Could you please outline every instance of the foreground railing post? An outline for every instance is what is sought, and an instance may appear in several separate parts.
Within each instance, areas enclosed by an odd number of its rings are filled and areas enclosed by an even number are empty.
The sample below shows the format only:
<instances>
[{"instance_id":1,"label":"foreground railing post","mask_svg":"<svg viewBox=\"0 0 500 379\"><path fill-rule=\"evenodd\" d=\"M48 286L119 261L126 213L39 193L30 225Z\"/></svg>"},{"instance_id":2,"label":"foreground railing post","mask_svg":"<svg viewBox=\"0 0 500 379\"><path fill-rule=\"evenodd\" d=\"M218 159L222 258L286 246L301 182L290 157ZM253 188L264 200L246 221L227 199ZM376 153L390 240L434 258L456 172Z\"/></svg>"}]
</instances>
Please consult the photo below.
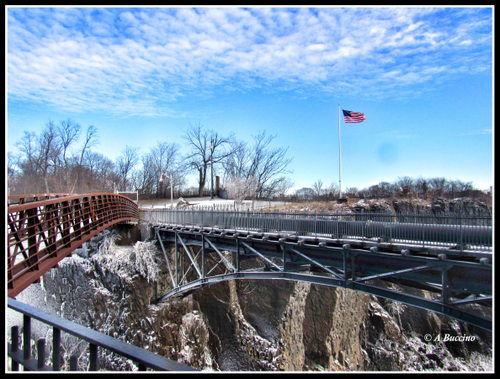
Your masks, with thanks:
<instances>
[{"instance_id":1,"label":"foreground railing post","mask_svg":"<svg viewBox=\"0 0 500 379\"><path fill-rule=\"evenodd\" d=\"M442 302L445 306L448 302L449 298L449 290L448 271L449 267L445 266L442 269ZM442 261L446 260L447 258L446 254L439 254L438 257L439 260Z\"/></svg>"},{"instance_id":2,"label":"foreground railing post","mask_svg":"<svg viewBox=\"0 0 500 379\"><path fill-rule=\"evenodd\" d=\"M52 363L53 371L60 371L60 344L61 332L59 328L53 327L53 354Z\"/></svg>"},{"instance_id":3,"label":"foreground railing post","mask_svg":"<svg viewBox=\"0 0 500 379\"><path fill-rule=\"evenodd\" d=\"M89 371L98 371L98 346L94 344L90 343L92 344L89 344L90 355L89 360L90 360Z\"/></svg>"},{"instance_id":4,"label":"foreground railing post","mask_svg":"<svg viewBox=\"0 0 500 379\"><path fill-rule=\"evenodd\" d=\"M31 353L31 317L24 314L23 317L23 359L27 361L28 360L30 359Z\"/></svg>"},{"instance_id":5,"label":"foreground railing post","mask_svg":"<svg viewBox=\"0 0 500 379\"><path fill-rule=\"evenodd\" d=\"M70 360L70 371L78 371L78 357L75 355L71 355Z\"/></svg>"},{"instance_id":6,"label":"foreground railing post","mask_svg":"<svg viewBox=\"0 0 500 379\"><path fill-rule=\"evenodd\" d=\"M421 237L422 243L422 247L425 248L425 233L426 225L424 216L420 216L420 223L422 230ZM417 224L416 220L415 223L416 224Z\"/></svg>"},{"instance_id":7,"label":"foreground railing post","mask_svg":"<svg viewBox=\"0 0 500 379\"><path fill-rule=\"evenodd\" d=\"M459 215L460 217L460 234L459 241L460 251L462 251L464 250L463 245L463 234L462 217L462 213L461 210Z\"/></svg>"},{"instance_id":8,"label":"foreground railing post","mask_svg":"<svg viewBox=\"0 0 500 379\"><path fill-rule=\"evenodd\" d=\"M16 324L16 326L12 326L11 331L11 345L12 345L11 349L12 353L18 352L19 348L19 328ZM19 369L19 363L12 359L11 362L11 367L12 371L18 371Z\"/></svg>"},{"instance_id":9,"label":"foreground railing post","mask_svg":"<svg viewBox=\"0 0 500 379\"><path fill-rule=\"evenodd\" d=\"M45 364L45 339L41 338L38 341L37 347L38 357L37 368L38 370L42 370L44 368Z\"/></svg>"}]
</instances>

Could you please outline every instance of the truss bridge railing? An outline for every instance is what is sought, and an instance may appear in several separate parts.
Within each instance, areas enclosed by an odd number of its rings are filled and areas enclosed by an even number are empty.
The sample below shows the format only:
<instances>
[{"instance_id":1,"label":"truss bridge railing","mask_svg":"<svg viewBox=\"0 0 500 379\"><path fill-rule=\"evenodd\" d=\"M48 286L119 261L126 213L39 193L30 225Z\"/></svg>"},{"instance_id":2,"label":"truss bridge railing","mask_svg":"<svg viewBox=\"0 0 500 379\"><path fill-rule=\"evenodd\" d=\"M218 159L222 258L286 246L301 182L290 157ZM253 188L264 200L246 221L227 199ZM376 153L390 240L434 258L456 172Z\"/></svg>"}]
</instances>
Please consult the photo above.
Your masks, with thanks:
<instances>
[{"instance_id":1,"label":"truss bridge railing","mask_svg":"<svg viewBox=\"0 0 500 379\"><path fill-rule=\"evenodd\" d=\"M325 213L242 211L212 210L183 210L161 209L141 209L142 219L161 224L175 224L183 226L198 226L249 231L272 232L287 235L324 237L348 240L355 239L392 243L409 244L425 247L442 247L456 250L492 251L492 216L468 216L460 214L447 214L443 215L427 214L357 213L347 213L333 212Z\"/></svg>"},{"instance_id":2,"label":"truss bridge railing","mask_svg":"<svg viewBox=\"0 0 500 379\"><path fill-rule=\"evenodd\" d=\"M105 229L120 223L139 222L139 211L136 203L124 196L110 193L93 193L80 195L64 194L38 194L8 196L7 225L8 244L7 249L7 279L8 297L13 298L31 284L38 281L41 276L55 266L64 258L71 255L72 251Z\"/></svg>"}]
</instances>

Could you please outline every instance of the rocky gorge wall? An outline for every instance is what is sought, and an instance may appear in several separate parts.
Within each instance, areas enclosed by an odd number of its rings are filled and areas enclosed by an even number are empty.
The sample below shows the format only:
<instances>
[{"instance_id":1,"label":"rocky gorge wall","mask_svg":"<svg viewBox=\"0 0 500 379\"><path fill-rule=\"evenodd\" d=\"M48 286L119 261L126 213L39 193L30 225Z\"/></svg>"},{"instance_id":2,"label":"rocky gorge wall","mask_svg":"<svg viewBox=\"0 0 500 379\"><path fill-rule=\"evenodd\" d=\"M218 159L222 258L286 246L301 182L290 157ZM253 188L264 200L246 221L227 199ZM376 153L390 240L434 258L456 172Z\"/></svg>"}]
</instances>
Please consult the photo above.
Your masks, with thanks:
<instances>
[{"instance_id":1,"label":"rocky gorge wall","mask_svg":"<svg viewBox=\"0 0 500 379\"><path fill-rule=\"evenodd\" d=\"M492 213L492 206L476 198L467 197L451 199L446 199L438 197L431 199L424 199L420 198L410 199L404 198L382 199L348 199L344 202L333 201L327 202L317 202L313 201L294 203L289 203L282 205L265 208L267 210L277 211L326 212L332 212L358 213L362 212L381 213L396 213L407 214L436 215L459 214L465 217L491 217Z\"/></svg>"},{"instance_id":2,"label":"rocky gorge wall","mask_svg":"<svg viewBox=\"0 0 500 379\"><path fill-rule=\"evenodd\" d=\"M466 371L492 370L492 334L426 311L350 290L282 280L257 281L241 280L219 283L180 300L172 300L163 304L152 304L156 294L167 289L166 274L162 274L161 253L154 249L154 243L145 241L125 246L117 246L117 238L111 238L113 233L105 232L67 258L43 277L42 284L46 306L55 314L201 370L210 371L324 371L421 371L425 370ZM134 363L100 350L100 368L106 370L138 370ZM141 254L152 251L159 271L141 264ZM474 336L474 341L451 342L442 340L446 334L454 336ZM86 364L85 346L79 345L82 367ZM66 356L75 349L68 346ZM427 335L433 336L431 341L424 340Z\"/></svg>"},{"instance_id":3,"label":"rocky gorge wall","mask_svg":"<svg viewBox=\"0 0 500 379\"><path fill-rule=\"evenodd\" d=\"M352 205L351 209L356 212L364 211L375 212L407 213L412 214L432 214L436 215L451 214L460 214L465 217L490 217L492 214L492 209L486 203L475 198L466 198L444 199L439 197L431 200L417 199L395 199L389 200L385 199L375 200L360 200Z\"/></svg>"}]
</instances>

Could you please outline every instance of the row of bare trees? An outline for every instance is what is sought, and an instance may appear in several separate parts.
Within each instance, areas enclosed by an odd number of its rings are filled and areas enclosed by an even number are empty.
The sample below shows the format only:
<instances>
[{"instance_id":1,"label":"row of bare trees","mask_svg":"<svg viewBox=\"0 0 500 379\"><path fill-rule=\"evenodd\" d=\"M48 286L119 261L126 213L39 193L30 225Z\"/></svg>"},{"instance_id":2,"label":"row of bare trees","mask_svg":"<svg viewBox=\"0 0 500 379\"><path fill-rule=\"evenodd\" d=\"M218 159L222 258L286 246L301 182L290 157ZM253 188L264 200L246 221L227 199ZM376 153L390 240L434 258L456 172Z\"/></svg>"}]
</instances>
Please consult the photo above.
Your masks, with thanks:
<instances>
[{"instance_id":1,"label":"row of bare trees","mask_svg":"<svg viewBox=\"0 0 500 379\"><path fill-rule=\"evenodd\" d=\"M79 149L75 150L73 148L82 133L81 125L68 118L57 125L50 120L39 135L33 132L25 132L21 140L15 143L18 153L8 152L8 185L10 193L63 192L72 193L81 186L81 182L85 180L85 176L89 166L89 161L97 165L101 157L94 156L90 149L97 143L97 129L93 126L89 126L86 131L83 144ZM106 169L106 164L102 164L100 168Z\"/></svg>"},{"instance_id":2,"label":"row of bare trees","mask_svg":"<svg viewBox=\"0 0 500 379\"><path fill-rule=\"evenodd\" d=\"M413 178L405 175L404 177L399 177L391 183L385 182L381 182L377 184L361 190L354 188L349 189L352 195L357 195L357 197L372 198L388 198L397 196L404 197L427 198L444 198L451 199L459 197L482 197L485 193L474 187L472 181L466 182L456 179L448 179L443 177L423 178L424 177Z\"/></svg>"},{"instance_id":3,"label":"row of bare trees","mask_svg":"<svg viewBox=\"0 0 500 379\"><path fill-rule=\"evenodd\" d=\"M206 129L200 124L190 125L183 136L189 153L181 155L181 146L175 142L158 142L149 152L141 153L140 148L127 146L121 151L121 155L114 161L93 149L99 142L95 126L88 127L82 141L82 126L68 118L57 125L50 120L38 135L33 132L25 132L21 140L15 143L18 152L8 152L8 188L10 194L41 193L76 193L130 191L139 191L141 198L168 198L172 188L177 196L187 193L203 196L215 176L220 176L229 192L242 186L246 187L245 197L272 197L285 192L294 185L286 176L291 158L287 158L287 148L271 146L276 136L270 136L264 131L253 137L253 144L237 139L234 133L224 136L215 131ZM195 173L197 178L197 189L187 187L187 173ZM248 183L252 183L252 191L248 192ZM243 192L238 188L238 197Z\"/></svg>"},{"instance_id":4,"label":"row of bare trees","mask_svg":"<svg viewBox=\"0 0 500 379\"><path fill-rule=\"evenodd\" d=\"M400 197L405 198L442 198L451 199L459 197L476 197L481 199L491 193L491 189L485 192L477 189L473 186L472 182L465 182L457 179L453 180L447 179L443 177L425 178L414 178L407 176L399 177L391 183L384 181L366 188L360 189L356 187L348 187L343 192L343 196L354 198L379 199ZM330 200L335 199L339 197L339 186L333 183L326 187L321 180L317 180L311 187L306 187L296 190L291 196L295 201Z\"/></svg>"}]
</instances>

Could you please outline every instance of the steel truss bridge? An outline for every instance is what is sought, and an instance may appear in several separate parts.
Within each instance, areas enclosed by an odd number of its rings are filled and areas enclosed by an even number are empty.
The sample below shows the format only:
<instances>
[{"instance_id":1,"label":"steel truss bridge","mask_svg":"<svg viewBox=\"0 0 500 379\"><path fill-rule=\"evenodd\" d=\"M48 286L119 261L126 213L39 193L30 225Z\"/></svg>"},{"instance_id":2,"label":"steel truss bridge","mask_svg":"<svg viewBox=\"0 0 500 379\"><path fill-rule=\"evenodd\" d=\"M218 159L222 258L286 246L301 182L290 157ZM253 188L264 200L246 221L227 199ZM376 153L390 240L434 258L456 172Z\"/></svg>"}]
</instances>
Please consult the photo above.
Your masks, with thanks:
<instances>
[{"instance_id":1,"label":"steel truss bridge","mask_svg":"<svg viewBox=\"0 0 500 379\"><path fill-rule=\"evenodd\" d=\"M236 279L276 279L301 281L330 286L348 288L407 304L442 314L488 330L492 330L492 217L442 217L418 215L356 214L299 214L259 212L203 211L159 209L141 209L141 220L150 224L154 237L158 240L168 271L167 275L171 290L157 298L158 303L174 297L182 297L216 283ZM425 290L416 296L414 289Z\"/></svg>"}]
</instances>

